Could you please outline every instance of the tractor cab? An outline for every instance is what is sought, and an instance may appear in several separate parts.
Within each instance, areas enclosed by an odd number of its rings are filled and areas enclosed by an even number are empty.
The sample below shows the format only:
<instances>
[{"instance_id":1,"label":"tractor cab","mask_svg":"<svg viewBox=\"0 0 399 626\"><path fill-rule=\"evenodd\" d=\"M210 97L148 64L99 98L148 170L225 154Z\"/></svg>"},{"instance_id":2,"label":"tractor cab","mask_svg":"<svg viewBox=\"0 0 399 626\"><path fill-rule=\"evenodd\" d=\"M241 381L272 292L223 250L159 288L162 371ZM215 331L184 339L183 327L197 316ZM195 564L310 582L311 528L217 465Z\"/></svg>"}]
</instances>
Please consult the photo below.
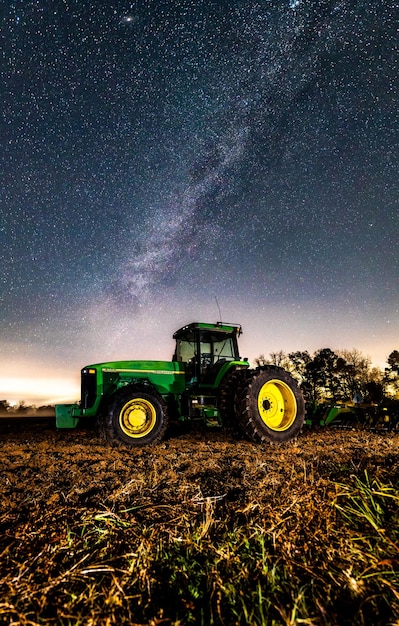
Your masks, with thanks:
<instances>
[{"instance_id":1,"label":"tractor cab","mask_svg":"<svg viewBox=\"0 0 399 626\"><path fill-rule=\"evenodd\" d=\"M241 334L241 325L224 324L220 322L216 324L192 323L176 331L173 336L176 340L176 348L173 359L175 361L185 363L186 369L186 381L202 385L214 385L220 371L225 364L240 360L237 337Z\"/></svg>"}]
</instances>

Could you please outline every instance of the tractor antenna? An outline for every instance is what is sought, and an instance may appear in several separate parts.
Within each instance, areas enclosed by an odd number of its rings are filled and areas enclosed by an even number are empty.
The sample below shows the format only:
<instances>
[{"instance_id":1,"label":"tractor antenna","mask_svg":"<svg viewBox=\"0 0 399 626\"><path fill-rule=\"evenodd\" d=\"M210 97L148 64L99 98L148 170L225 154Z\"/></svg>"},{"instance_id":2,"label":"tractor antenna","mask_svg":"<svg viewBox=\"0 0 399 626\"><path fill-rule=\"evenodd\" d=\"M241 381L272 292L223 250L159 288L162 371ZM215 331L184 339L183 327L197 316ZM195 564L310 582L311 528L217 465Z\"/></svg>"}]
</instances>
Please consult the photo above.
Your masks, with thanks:
<instances>
[{"instance_id":1,"label":"tractor antenna","mask_svg":"<svg viewBox=\"0 0 399 626\"><path fill-rule=\"evenodd\" d=\"M220 318L220 323L222 323L222 316L221 311L217 297L215 295L215 300L217 305Z\"/></svg>"}]
</instances>

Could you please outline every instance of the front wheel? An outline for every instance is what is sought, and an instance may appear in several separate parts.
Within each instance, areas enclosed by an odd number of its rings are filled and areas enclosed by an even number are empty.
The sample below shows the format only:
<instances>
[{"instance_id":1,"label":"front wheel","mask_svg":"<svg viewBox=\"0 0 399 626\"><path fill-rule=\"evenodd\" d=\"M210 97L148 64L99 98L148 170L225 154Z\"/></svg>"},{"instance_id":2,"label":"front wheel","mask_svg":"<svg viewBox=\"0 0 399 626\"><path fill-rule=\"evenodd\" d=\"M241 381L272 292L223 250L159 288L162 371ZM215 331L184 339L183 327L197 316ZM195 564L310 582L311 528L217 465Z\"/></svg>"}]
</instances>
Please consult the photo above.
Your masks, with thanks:
<instances>
[{"instance_id":1,"label":"front wheel","mask_svg":"<svg viewBox=\"0 0 399 626\"><path fill-rule=\"evenodd\" d=\"M248 377L240 391L236 404L236 410L239 421L245 433L254 441L286 442L297 436L303 427L305 415L305 405L302 393L297 383L287 371L277 367L265 367L253 371Z\"/></svg>"},{"instance_id":2,"label":"front wheel","mask_svg":"<svg viewBox=\"0 0 399 626\"><path fill-rule=\"evenodd\" d=\"M126 444L130 446L141 446L153 444L161 440L165 433L168 421L167 408L161 396L154 390L143 388L126 388L116 394L110 406L106 422L106 437L114 445Z\"/></svg>"}]
</instances>

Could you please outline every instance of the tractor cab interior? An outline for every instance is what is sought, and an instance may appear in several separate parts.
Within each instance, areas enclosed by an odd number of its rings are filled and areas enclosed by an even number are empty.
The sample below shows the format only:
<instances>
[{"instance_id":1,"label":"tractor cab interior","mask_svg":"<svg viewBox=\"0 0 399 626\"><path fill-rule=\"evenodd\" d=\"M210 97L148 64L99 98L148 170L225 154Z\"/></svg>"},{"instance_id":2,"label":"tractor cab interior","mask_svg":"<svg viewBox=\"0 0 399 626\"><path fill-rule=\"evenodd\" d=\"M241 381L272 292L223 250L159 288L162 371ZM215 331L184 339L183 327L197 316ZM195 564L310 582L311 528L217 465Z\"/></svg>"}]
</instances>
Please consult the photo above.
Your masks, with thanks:
<instances>
[{"instance_id":1,"label":"tractor cab interior","mask_svg":"<svg viewBox=\"0 0 399 626\"><path fill-rule=\"evenodd\" d=\"M211 384L215 381L217 374L222 366L227 361L239 360L239 358L236 334L232 332L221 331L216 328L191 328L187 327L187 332L176 338L176 351L173 359L179 361L186 363L186 375L187 381L197 382L201 384Z\"/></svg>"}]
</instances>

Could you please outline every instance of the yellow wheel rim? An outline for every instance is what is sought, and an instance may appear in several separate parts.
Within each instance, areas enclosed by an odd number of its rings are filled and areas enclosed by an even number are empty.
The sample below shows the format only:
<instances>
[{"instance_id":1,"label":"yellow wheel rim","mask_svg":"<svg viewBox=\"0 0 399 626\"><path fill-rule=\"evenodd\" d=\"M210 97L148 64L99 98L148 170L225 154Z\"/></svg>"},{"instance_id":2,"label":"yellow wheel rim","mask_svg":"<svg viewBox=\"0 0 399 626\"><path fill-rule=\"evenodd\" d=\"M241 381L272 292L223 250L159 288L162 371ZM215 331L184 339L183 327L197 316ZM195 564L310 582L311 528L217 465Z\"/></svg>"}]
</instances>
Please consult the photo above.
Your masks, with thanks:
<instances>
[{"instance_id":1,"label":"yellow wheel rim","mask_svg":"<svg viewBox=\"0 0 399 626\"><path fill-rule=\"evenodd\" d=\"M156 410L152 403L145 399L141 398L134 398L125 404L122 408L119 415L119 423L122 430L127 436L134 438L140 438L145 436L151 432L156 423Z\"/></svg>"},{"instance_id":2,"label":"yellow wheel rim","mask_svg":"<svg viewBox=\"0 0 399 626\"><path fill-rule=\"evenodd\" d=\"M295 397L292 391L288 385L282 381L273 379L265 383L261 388L258 397L258 409L260 417L269 429L276 431L283 431L288 429L294 423L297 412L297 405Z\"/></svg>"}]
</instances>

